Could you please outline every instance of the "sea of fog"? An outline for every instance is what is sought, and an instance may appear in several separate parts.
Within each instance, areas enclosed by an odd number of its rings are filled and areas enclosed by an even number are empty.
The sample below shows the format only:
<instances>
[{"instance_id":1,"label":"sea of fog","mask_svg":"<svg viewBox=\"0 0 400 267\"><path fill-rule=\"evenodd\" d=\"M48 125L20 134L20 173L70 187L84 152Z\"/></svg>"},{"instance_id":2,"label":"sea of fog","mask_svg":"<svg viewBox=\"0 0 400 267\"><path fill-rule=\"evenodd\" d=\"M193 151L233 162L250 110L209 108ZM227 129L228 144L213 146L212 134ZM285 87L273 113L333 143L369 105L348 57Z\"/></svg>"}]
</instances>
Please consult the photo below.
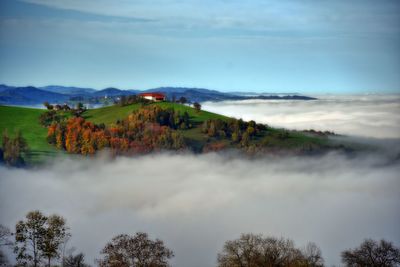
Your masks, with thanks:
<instances>
[{"instance_id":1,"label":"sea of fog","mask_svg":"<svg viewBox=\"0 0 400 267\"><path fill-rule=\"evenodd\" d=\"M293 100L250 100L238 101L206 102L202 103L203 109L233 117L240 118L247 120L254 120L261 123L266 123L272 126L299 130L312 129L326 131L334 131L334 133L367 137L386 138L400 138L400 94L393 95L343 95L339 96L331 95L317 95L318 100L305 101Z\"/></svg>"},{"instance_id":2,"label":"sea of fog","mask_svg":"<svg viewBox=\"0 0 400 267\"><path fill-rule=\"evenodd\" d=\"M93 159L57 159L43 167L35 169L13 169L0 167L0 223L11 228L30 210L39 209L45 213L58 213L66 218L73 236L67 245L85 253L88 263L94 265L94 259L100 257L99 252L108 240L120 233L148 232L152 238L160 238L176 253L171 265L181 267L215 266L217 255L226 240L237 238L240 234L249 232L291 238L300 247L312 240L320 246L328 266L340 264L340 251L357 246L364 238L387 239L400 246L400 163L392 158L400 153L399 130L399 98L380 96L353 97L331 97L318 101L295 102L255 101L204 103L203 108L246 119L255 119L272 125L293 128L311 128L351 134L354 141L370 142L382 147L381 151L351 157L334 153L319 157L268 157L250 160L231 155L205 154L201 155L183 154L157 154L133 158L122 157L112 160L102 153Z\"/></svg>"}]
</instances>

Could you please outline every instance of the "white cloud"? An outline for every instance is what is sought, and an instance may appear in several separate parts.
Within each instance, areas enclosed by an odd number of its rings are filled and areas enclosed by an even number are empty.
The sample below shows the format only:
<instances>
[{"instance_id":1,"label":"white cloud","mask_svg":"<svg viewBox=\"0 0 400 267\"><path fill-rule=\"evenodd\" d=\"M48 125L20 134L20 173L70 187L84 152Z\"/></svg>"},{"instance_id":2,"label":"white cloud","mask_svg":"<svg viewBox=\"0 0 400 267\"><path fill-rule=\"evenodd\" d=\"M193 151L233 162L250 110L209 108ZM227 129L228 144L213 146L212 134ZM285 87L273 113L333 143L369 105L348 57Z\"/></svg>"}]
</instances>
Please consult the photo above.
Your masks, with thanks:
<instances>
[{"instance_id":1,"label":"white cloud","mask_svg":"<svg viewBox=\"0 0 400 267\"><path fill-rule=\"evenodd\" d=\"M0 168L0 223L11 227L30 210L39 209L46 213L55 213L65 216L72 230L73 237L69 245L74 246L86 253L89 261L98 256L101 248L113 236L120 233L133 233L137 231L145 231L165 241L168 247L175 251L174 266L214 266L217 254L226 240L238 237L241 232L252 232L293 238L300 247L308 241L315 241L320 245L328 264L338 264L341 250L358 245L365 237L384 238L400 243L398 204L400 200L400 181L398 175L400 168L398 164L387 165L385 158L379 156L348 158L342 155L331 154L320 158L265 158L254 160L212 154L204 155L177 155L161 154L132 158L119 158L112 161L102 158L82 160L59 160L45 168L29 170Z\"/></svg>"},{"instance_id":2,"label":"white cloud","mask_svg":"<svg viewBox=\"0 0 400 267\"><path fill-rule=\"evenodd\" d=\"M212 102L203 103L203 109L214 112L238 118L242 118L246 120L253 120L273 126L301 130L309 129L334 131L335 133L368 137L385 138L400 138L400 95L358 95L356 96L317 96L320 100L310 101L254 100L238 101Z\"/></svg>"}]
</instances>

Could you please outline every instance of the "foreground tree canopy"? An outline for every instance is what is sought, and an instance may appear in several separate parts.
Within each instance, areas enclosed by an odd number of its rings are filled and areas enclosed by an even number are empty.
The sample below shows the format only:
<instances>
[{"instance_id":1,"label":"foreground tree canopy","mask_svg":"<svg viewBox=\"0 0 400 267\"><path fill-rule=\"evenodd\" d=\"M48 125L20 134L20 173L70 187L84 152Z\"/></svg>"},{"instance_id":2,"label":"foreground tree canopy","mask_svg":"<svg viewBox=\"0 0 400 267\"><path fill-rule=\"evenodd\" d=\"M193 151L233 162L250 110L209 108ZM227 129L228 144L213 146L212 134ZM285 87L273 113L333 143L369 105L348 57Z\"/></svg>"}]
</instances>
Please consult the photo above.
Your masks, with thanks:
<instances>
[{"instance_id":1,"label":"foreground tree canopy","mask_svg":"<svg viewBox=\"0 0 400 267\"><path fill-rule=\"evenodd\" d=\"M67 242L71 236L65 219L58 215L45 216L41 211L30 211L24 219L16 223L15 234L6 227L0 224L0 266L11 266L2 248L7 247L13 247L16 255L16 266L36 266L90 267L85 262L85 257L83 253L72 254L75 248L67 249ZM321 267L325 265L320 248L314 243L310 242L306 246L298 248L291 239L279 238L248 233L241 235L238 239L226 241L221 251L217 257L217 267ZM174 252L165 246L164 242L159 239L151 240L146 232L138 232L134 235L120 234L111 239L100 252L101 256L94 264L101 267L169 267L169 260L174 257ZM400 266L400 249L396 247L390 242L384 240L376 241L367 238L359 247L343 251L341 255L344 266L353 267L393 267ZM11 241L14 236L15 241Z\"/></svg>"},{"instance_id":2,"label":"foreground tree canopy","mask_svg":"<svg viewBox=\"0 0 400 267\"><path fill-rule=\"evenodd\" d=\"M17 262L21 265L43 266L45 261L47 262L47 266L51 267L51 260L55 258L58 259L60 256L60 248L61 246L69 235L65 220L63 217L56 215L46 216L39 211L32 211L27 214L25 220L21 220L16 224L15 235L15 248L14 250L17 256Z\"/></svg>"},{"instance_id":3,"label":"foreground tree canopy","mask_svg":"<svg viewBox=\"0 0 400 267\"><path fill-rule=\"evenodd\" d=\"M124 234L114 237L104 248L101 252L104 256L103 260L99 260L99 265L103 267L156 267L161 267L168 266L168 260L174 256L173 252L164 245L163 241L157 239L154 241L150 239L146 233L140 232L133 236Z\"/></svg>"},{"instance_id":4,"label":"foreground tree canopy","mask_svg":"<svg viewBox=\"0 0 400 267\"><path fill-rule=\"evenodd\" d=\"M350 249L342 252L342 261L345 265L350 267L367 266L387 267L391 267L400 266L400 249L395 247L392 243L384 240L377 241L370 239L366 239L360 246L354 249Z\"/></svg>"},{"instance_id":5,"label":"foreground tree canopy","mask_svg":"<svg viewBox=\"0 0 400 267\"><path fill-rule=\"evenodd\" d=\"M304 251L295 247L293 241L288 239L269 237L263 237L262 235L248 234L242 234L239 239L226 242L221 253L218 254L218 267L282 267L319 266L323 266L324 261L322 257L320 249L313 243L309 243Z\"/></svg>"}]
</instances>

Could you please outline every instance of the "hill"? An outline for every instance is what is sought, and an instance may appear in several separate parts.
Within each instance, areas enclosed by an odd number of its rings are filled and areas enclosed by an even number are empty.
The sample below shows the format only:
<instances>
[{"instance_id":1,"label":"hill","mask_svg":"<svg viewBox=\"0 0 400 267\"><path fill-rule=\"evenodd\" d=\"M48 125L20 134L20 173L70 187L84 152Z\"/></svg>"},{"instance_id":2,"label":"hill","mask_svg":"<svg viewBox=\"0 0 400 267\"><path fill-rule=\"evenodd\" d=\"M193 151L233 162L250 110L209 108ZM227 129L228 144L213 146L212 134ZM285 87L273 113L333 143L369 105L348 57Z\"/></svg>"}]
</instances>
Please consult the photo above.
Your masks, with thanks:
<instances>
[{"instance_id":1,"label":"hill","mask_svg":"<svg viewBox=\"0 0 400 267\"><path fill-rule=\"evenodd\" d=\"M50 85L51 86L40 87L39 89L46 91L63 94L72 95L81 95L90 94L96 92L96 90L91 88L87 88L73 87L64 86Z\"/></svg>"},{"instance_id":2,"label":"hill","mask_svg":"<svg viewBox=\"0 0 400 267\"><path fill-rule=\"evenodd\" d=\"M29 105L40 104L46 101L53 103L63 103L69 99L68 95L57 93L47 91L36 88L37 87L27 86L29 87L3 88L3 91L0 91L0 104L25 105Z\"/></svg>"},{"instance_id":3,"label":"hill","mask_svg":"<svg viewBox=\"0 0 400 267\"><path fill-rule=\"evenodd\" d=\"M23 135L26 139L30 148L30 152L26 160L30 163L40 162L52 157L57 154L63 154L54 147L48 144L46 140L47 133L47 129L39 124L39 118L46 110L38 109L15 107L0 106L0 131L3 132L6 128L10 134L14 134L16 130L21 130ZM227 123L232 120L225 116L201 110L197 111L193 108L188 106L169 102L158 102L149 105L157 105L164 109L171 108L182 113L187 112L190 118L191 128L176 130L183 136L186 143L193 152L200 152L204 151L205 147L222 146L226 148L236 148L237 146L232 143L229 138L210 136L204 133L203 123L208 120L219 120ZM249 145L262 146L268 146L272 151L295 150L314 147L329 147L329 141L323 136L316 136L305 133L268 127L259 132L250 140ZM98 124L111 125L125 118L131 113L138 110L141 104L133 104L126 106L113 106L87 110L82 115L85 120Z\"/></svg>"}]
</instances>

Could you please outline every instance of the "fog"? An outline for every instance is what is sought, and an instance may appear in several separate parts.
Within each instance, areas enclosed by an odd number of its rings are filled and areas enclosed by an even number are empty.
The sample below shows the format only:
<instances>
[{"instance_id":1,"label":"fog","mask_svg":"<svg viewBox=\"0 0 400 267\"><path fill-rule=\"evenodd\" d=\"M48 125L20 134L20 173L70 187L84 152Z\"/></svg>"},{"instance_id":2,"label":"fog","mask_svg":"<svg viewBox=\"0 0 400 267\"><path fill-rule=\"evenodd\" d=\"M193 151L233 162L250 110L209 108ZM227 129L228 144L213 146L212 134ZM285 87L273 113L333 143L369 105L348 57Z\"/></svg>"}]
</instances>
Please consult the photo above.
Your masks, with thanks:
<instances>
[{"instance_id":1,"label":"fog","mask_svg":"<svg viewBox=\"0 0 400 267\"><path fill-rule=\"evenodd\" d=\"M279 100L254 100L236 101L208 102L202 103L203 109L214 112L246 120L254 120L261 123L266 123L272 126L301 130L305 129L326 130L341 134L380 138L400 138L400 95L344 95L340 96L328 95L322 95L316 96L319 100L307 101Z\"/></svg>"},{"instance_id":2,"label":"fog","mask_svg":"<svg viewBox=\"0 0 400 267\"><path fill-rule=\"evenodd\" d=\"M352 158L337 154L331 154L317 158L305 157L267 158L252 160L214 154L198 155L181 155L160 154L133 158L121 158L111 161L104 157L84 160L57 160L46 168L31 170L1 168L0 191L1 223L11 227L30 210L39 209L47 214L56 213L66 217L73 235L68 245L86 253L90 264L97 257L102 246L116 234L144 231L165 241L167 246L174 250L176 256L172 262L174 266L215 266L217 253L222 248L224 241L238 237L241 232L263 233L269 235L289 237L295 240L298 247L314 240L321 248L328 264L338 264L340 251L358 245L365 237L384 238L400 244L400 215L399 211L400 193L399 164L387 164L386 159L372 155Z\"/></svg>"},{"instance_id":3,"label":"fog","mask_svg":"<svg viewBox=\"0 0 400 267\"><path fill-rule=\"evenodd\" d=\"M301 247L311 240L321 247L327 265L340 264L340 251L359 245L364 238L387 239L400 246L400 165L397 158L400 151L399 126L399 98L385 96L363 97L330 97L315 101L251 101L212 103L204 103L203 108L230 115L260 121L272 125L293 128L311 128L352 135L337 138L380 146L380 150L350 157L342 154L333 153L317 157L267 157L252 159L226 154L157 154L131 158L120 157L112 160L103 154L93 158L57 158L45 166L34 169L16 169L0 167L0 223L12 228L29 211L38 209L47 214L56 213L65 217L73 235L67 245L87 254L88 263L93 264L103 246L114 236L121 233L133 234L138 231L148 232L151 238L160 238L176 253L171 265L181 267L215 266L217 254L222 248L225 241L239 237L240 233L249 232L291 238Z\"/></svg>"}]
</instances>

